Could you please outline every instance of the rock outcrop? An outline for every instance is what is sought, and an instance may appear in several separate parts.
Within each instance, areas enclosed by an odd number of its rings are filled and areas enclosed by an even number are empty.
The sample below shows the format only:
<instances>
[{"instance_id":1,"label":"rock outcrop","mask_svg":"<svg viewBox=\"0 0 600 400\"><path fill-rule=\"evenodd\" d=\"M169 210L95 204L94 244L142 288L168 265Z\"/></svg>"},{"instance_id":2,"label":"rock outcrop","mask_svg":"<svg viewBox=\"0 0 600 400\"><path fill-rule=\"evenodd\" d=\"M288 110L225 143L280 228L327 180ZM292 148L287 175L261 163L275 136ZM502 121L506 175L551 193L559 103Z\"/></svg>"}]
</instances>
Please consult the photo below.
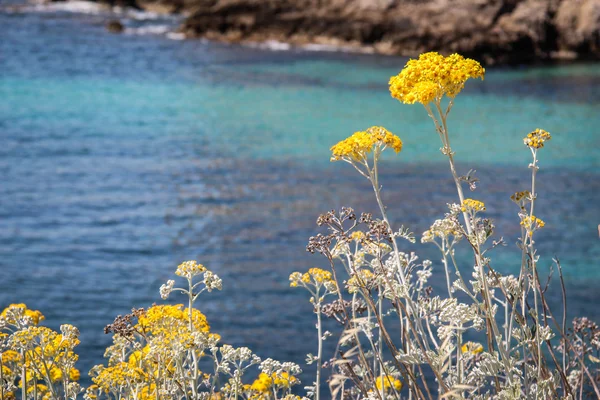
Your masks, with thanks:
<instances>
[{"instance_id":1,"label":"rock outcrop","mask_svg":"<svg viewBox=\"0 0 600 400\"><path fill-rule=\"evenodd\" d=\"M330 45L377 53L413 56L425 51L457 52L489 63L524 63L557 59L600 59L600 0L156 0L160 3L174 5L173 11L184 10L190 14L180 30L190 37L200 37L229 42L262 42L273 40L299 45L314 44Z\"/></svg>"}]
</instances>

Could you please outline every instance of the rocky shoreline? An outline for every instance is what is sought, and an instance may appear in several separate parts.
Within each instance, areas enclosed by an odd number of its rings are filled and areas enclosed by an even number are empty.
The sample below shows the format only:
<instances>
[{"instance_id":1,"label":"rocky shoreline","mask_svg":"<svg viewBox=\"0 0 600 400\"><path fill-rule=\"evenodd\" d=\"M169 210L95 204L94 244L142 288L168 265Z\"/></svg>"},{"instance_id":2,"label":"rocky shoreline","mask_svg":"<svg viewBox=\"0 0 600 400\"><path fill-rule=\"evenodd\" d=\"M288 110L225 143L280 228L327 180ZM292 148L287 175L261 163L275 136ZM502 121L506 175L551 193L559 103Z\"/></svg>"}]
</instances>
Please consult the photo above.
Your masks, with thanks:
<instances>
[{"instance_id":1,"label":"rocky shoreline","mask_svg":"<svg viewBox=\"0 0 600 400\"><path fill-rule=\"evenodd\" d=\"M150 11L168 13L185 13L186 17L180 29L186 37L207 39L234 43L260 43L275 41L301 46L313 44L390 55L414 56L426 51L457 52L482 61L487 64L511 64L545 62L557 60L600 60L600 0L104 0L113 5L133 6Z\"/></svg>"}]
</instances>

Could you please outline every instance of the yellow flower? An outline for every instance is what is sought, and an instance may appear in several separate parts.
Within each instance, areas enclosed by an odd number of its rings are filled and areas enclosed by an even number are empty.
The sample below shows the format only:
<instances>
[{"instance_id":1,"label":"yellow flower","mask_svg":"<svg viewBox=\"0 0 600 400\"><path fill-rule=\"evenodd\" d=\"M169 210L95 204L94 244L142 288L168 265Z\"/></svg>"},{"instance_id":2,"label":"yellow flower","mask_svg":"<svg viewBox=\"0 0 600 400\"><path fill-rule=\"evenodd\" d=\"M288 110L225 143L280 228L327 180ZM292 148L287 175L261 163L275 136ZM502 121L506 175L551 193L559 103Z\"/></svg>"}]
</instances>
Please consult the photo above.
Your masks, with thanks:
<instances>
[{"instance_id":1,"label":"yellow flower","mask_svg":"<svg viewBox=\"0 0 600 400\"><path fill-rule=\"evenodd\" d=\"M353 240L358 242L362 240L366 237L364 232L360 231L355 231L351 234L350 238Z\"/></svg>"},{"instance_id":2,"label":"yellow flower","mask_svg":"<svg viewBox=\"0 0 600 400\"><path fill-rule=\"evenodd\" d=\"M273 383L272 379L268 374L264 373L260 373L259 377L253 382L250 388L255 391L258 392L263 393L267 393L271 387Z\"/></svg>"},{"instance_id":3,"label":"yellow flower","mask_svg":"<svg viewBox=\"0 0 600 400\"><path fill-rule=\"evenodd\" d=\"M464 344L461 348L462 353L469 353L473 355L479 354L479 353L483 352L483 347L481 344L474 342L469 341Z\"/></svg>"},{"instance_id":4,"label":"yellow flower","mask_svg":"<svg viewBox=\"0 0 600 400\"><path fill-rule=\"evenodd\" d=\"M347 281L348 292L352 294L358 292L360 288L368 288L370 284L375 277L371 270L367 269L363 269L356 271L358 272Z\"/></svg>"},{"instance_id":5,"label":"yellow flower","mask_svg":"<svg viewBox=\"0 0 600 400\"><path fill-rule=\"evenodd\" d=\"M545 222L542 220L533 215L531 216L526 216L522 218L520 225L524 227L530 236L532 236L533 232L538 229L542 228L545 226Z\"/></svg>"},{"instance_id":6,"label":"yellow flower","mask_svg":"<svg viewBox=\"0 0 600 400\"><path fill-rule=\"evenodd\" d=\"M184 277L188 279L192 279L191 278L207 271L206 267L200 264L195 261L186 261L179 265L175 273L176 275Z\"/></svg>"},{"instance_id":7,"label":"yellow flower","mask_svg":"<svg viewBox=\"0 0 600 400\"><path fill-rule=\"evenodd\" d=\"M53 367L51 367L49 372L49 376L52 382L56 382L62 380L63 375L61 370L59 368Z\"/></svg>"},{"instance_id":8,"label":"yellow flower","mask_svg":"<svg viewBox=\"0 0 600 400\"><path fill-rule=\"evenodd\" d=\"M185 326L189 323L189 308L183 309L183 304L178 305L155 305L148 309L144 314L139 317L137 326L143 330L151 332L154 335L163 335L171 337L179 332L174 331L174 327ZM199 331L208 332L210 328L204 315L198 309L192 309L192 323L195 329Z\"/></svg>"},{"instance_id":9,"label":"yellow flower","mask_svg":"<svg viewBox=\"0 0 600 400\"><path fill-rule=\"evenodd\" d=\"M406 104L422 103L426 105L432 101L441 99L443 95L453 98L462 90L466 81L471 78L484 78L485 70L477 61L455 54L445 57L436 52L429 52L420 55L418 60L411 59L399 74L390 78L389 84L390 92L393 97Z\"/></svg>"},{"instance_id":10,"label":"yellow flower","mask_svg":"<svg viewBox=\"0 0 600 400\"><path fill-rule=\"evenodd\" d=\"M12 350L8 350L0 354L0 360L4 363L12 362L16 362L20 361L21 357L20 356L16 351Z\"/></svg>"},{"instance_id":11,"label":"yellow flower","mask_svg":"<svg viewBox=\"0 0 600 400\"><path fill-rule=\"evenodd\" d=\"M38 395L43 395L47 393L48 391L48 387L45 385L41 384L37 384L34 386L28 386L27 391L28 394L32 394L37 388Z\"/></svg>"},{"instance_id":12,"label":"yellow flower","mask_svg":"<svg viewBox=\"0 0 600 400\"><path fill-rule=\"evenodd\" d=\"M2 374L4 377L11 376L13 372L12 370L5 365L2 365Z\"/></svg>"},{"instance_id":13,"label":"yellow flower","mask_svg":"<svg viewBox=\"0 0 600 400\"><path fill-rule=\"evenodd\" d=\"M304 285L313 283L313 285L318 286L325 284L332 283L333 281L331 272L318 268L310 268L309 271L303 274L299 272L295 272L291 274L289 278L291 287L297 287L300 283Z\"/></svg>"},{"instance_id":14,"label":"yellow flower","mask_svg":"<svg viewBox=\"0 0 600 400\"><path fill-rule=\"evenodd\" d=\"M359 161L365 158L367 154L371 152L375 146L386 147L390 147L397 153L402 150L402 142L400 138L382 127L374 126L364 131L357 131L353 135L331 147L332 154L331 161L344 160L355 160Z\"/></svg>"},{"instance_id":15,"label":"yellow flower","mask_svg":"<svg viewBox=\"0 0 600 400\"><path fill-rule=\"evenodd\" d=\"M472 211L477 212L484 211L486 210L485 205L483 202L477 200L469 199L465 199L463 202L461 209L463 212Z\"/></svg>"},{"instance_id":16,"label":"yellow flower","mask_svg":"<svg viewBox=\"0 0 600 400\"><path fill-rule=\"evenodd\" d=\"M539 128L529 133L524 139L524 143L527 147L538 149L544 147L544 142L551 140L551 134L546 131Z\"/></svg>"},{"instance_id":17,"label":"yellow flower","mask_svg":"<svg viewBox=\"0 0 600 400\"><path fill-rule=\"evenodd\" d=\"M3 310L0 316L5 319L7 323L14 325L16 322L12 316L16 313L17 315L21 314L26 317L28 317L32 320L33 324L37 325L41 321L45 319L45 318L40 311L28 309L26 305L22 303L18 304L12 304Z\"/></svg>"},{"instance_id":18,"label":"yellow flower","mask_svg":"<svg viewBox=\"0 0 600 400\"><path fill-rule=\"evenodd\" d=\"M79 370L75 368L71 368L69 371L69 379L72 381L78 381L80 378L80 372Z\"/></svg>"},{"instance_id":19,"label":"yellow flower","mask_svg":"<svg viewBox=\"0 0 600 400\"><path fill-rule=\"evenodd\" d=\"M376 381L376 387L378 391L380 391L384 388L386 392L392 388L393 388L397 391L400 391L402 389L403 385L401 381L389 375L385 375L387 376L379 376Z\"/></svg>"},{"instance_id":20,"label":"yellow flower","mask_svg":"<svg viewBox=\"0 0 600 400\"><path fill-rule=\"evenodd\" d=\"M287 388L291 386L298 382L297 378L284 371L285 372L278 373L280 374L274 373L272 375L273 384L279 387Z\"/></svg>"}]
</instances>

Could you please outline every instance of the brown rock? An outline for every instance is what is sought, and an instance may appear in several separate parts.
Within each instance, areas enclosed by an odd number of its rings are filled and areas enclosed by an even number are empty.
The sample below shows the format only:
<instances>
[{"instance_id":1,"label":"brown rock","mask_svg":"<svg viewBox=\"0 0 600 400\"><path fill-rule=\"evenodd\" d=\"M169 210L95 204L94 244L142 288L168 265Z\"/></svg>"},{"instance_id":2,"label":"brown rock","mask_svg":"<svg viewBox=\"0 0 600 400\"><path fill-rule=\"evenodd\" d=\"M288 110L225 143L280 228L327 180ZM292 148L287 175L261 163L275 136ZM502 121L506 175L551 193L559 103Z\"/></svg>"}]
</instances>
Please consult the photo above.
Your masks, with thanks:
<instances>
[{"instance_id":1,"label":"brown rock","mask_svg":"<svg viewBox=\"0 0 600 400\"><path fill-rule=\"evenodd\" d=\"M114 33L120 33L124 31L124 27L122 23L118 20L111 20L106 24L106 28L109 32Z\"/></svg>"},{"instance_id":2,"label":"brown rock","mask_svg":"<svg viewBox=\"0 0 600 400\"><path fill-rule=\"evenodd\" d=\"M558 9L555 19L555 24L559 34L558 45L559 52L575 52L585 57L592 57L600 52L600 0L571 0L569 1L563 1Z\"/></svg>"},{"instance_id":3,"label":"brown rock","mask_svg":"<svg viewBox=\"0 0 600 400\"><path fill-rule=\"evenodd\" d=\"M301 45L309 43L336 44L365 51L414 56L425 51L458 52L488 62L531 62L575 55L579 57L600 57L600 0L202 0L180 0L188 3L182 8L194 11L181 28L189 36L236 42L256 42L275 40Z\"/></svg>"}]
</instances>

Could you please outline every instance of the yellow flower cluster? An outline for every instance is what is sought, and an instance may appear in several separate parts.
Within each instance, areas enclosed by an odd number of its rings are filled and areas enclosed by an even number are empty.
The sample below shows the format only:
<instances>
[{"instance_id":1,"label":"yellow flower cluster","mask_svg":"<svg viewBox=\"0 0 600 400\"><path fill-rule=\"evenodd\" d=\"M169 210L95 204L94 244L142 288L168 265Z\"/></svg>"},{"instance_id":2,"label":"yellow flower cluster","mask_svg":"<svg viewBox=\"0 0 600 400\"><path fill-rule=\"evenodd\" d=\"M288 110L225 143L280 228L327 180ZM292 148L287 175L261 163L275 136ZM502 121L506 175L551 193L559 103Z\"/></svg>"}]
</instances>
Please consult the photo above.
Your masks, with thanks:
<instances>
[{"instance_id":1,"label":"yellow flower cluster","mask_svg":"<svg viewBox=\"0 0 600 400\"><path fill-rule=\"evenodd\" d=\"M462 204L461 210L464 212L471 211L477 212L484 211L486 210L485 205L483 202L477 200L469 199L465 199Z\"/></svg>"},{"instance_id":2,"label":"yellow flower cluster","mask_svg":"<svg viewBox=\"0 0 600 400\"><path fill-rule=\"evenodd\" d=\"M355 132L353 135L331 147L332 154L331 161L344 160L350 160L359 161L365 158L367 154L371 152L375 146L390 147L397 153L402 150L402 142L400 138L382 127L375 126L363 131Z\"/></svg>"},{"instance_id":3,"label":"yellow flower cluster","mask_svg":"<svg viewBox=\"0 0 600 400\"><path fill-rule=\"evenodd\" d=\"M354 231L350 236L351 239L358 242L359 242L367 237L366 236L364 232L360 231Z\"/></svg>"},{"instance_id":4,"label":"yellow flower cluster","mask_svg":"<svg viewBox=\"0 0 600 400\"><path fill-rule=\"evenodd\" d=\"M386 391L393 389L398 392L402 389L403 385L401 381L389 375L379 376L376 380L376 387L379 392L383 389Z\"/></svg>"},{"instance_id":5,"label":"yellow flower cluster","mask_svg":"<svg viewBox=\"0 0 600 400\"><path fill-rule=\"evenodd\" d=\"M312 268L307 272L303 274L299 272L295 272L290 275L290 287L297 287L301 283L305 285L311 283L311 282L315 285L320 285L326 283L333 282L332 273L328 271L318 268Z\"/></svg>"},{"instance_id":6,"label":"yellow flower cluster","mask_svg":"<svg viewBox=\"0 0 600 400\"><path fill-rule=\"evenodd\" d=\"M35 326L40 322L45 319L45 318L40 311L28 309L26 305L22 303L18 304L12 304L5 308L0 315L1 318L6 321L7 324L13 325L17 325L19 323L14 318L22 316L29 318Z\"/></svg>"},{"instance_id":7,"label":"yellow flower cluster","mask_svg":"<svg viewBox=\"0 0 600 400\"><path fill-rule=\"evenodd\" d=\"M265 373L260 373L259 377L250 385L245 385L245 389L251 391L262 393L269 393L270 389L274 386L278 388L289 388L293 385L299 383L298 379L294 376L289 374L288 372L283 371L278 373L273 373L269 375Z\"/></svg>"},{"instance_id":8,"label":"yellow flower cluster","mask_svg":"<svg viewBox=\"0 0 600 400\"><path fill-rule=\"evenodd\" d=\"M80 372L74 367L78 359L78 355L74 353L74 349L79 343L79 331L72 325L62 325L60 329L61 333L56 332L49 328L36 325L45 318L40 311L31 310L24 304L12 304L0 313L0 328L6 332L0 332L3 352L0 352L0 366L3 379L0 383L6 399L14 399L14 392L7 390L6 382L12 382L22 388L26 386L28 395L44 400L56 397L66 398L67 388L71 383L79 380ZM48 388L52 384L52 391Z\"/></svg>"},{"instance_id":9,"label":"yellow flower cluster","mask_svg":"<svg viewBox=\"0 0 600 400\"><path fill-rule=\"evenodd\" d=\"M542 220L533 215L531 216L526 216L522 218L520 225L524 227L528 231L530 235L534 231L545 226L545 222Z\"/></svg>"},{"instance_id":10,"label":"yellow flower cluster","mask_svg":"<svg viewBox=\"0 0 600 400\"><path fill-rule=\"evenodd\" d=\"M98 397L102 393L120 393L120 398L143 399L156 399L157 391L154 381L175 376L178 372L176 367L192 354L194 359L200 359L204 354L197 341L203 334L207 338L218 339L217 335L209 333L210 328L204 315L196 308L189 309L178 303L178 305L155 305L144 311L136 314L137 322L134 326L135 335L131 338L124 338L118 334L113 337L114 345L107 349L108 366L96 365L90 373L94 384L88 388L86 396L90 398ZM192 325L190 330L190 314Z\"/></svg>"},{"instance_id":11,"label":"yellow flower cluster","mask_svg":"<svg viewBox=\"0 0 600 400\"><path fill-rule=\"evenodd\" d=\"M544 147L544 142L551 140L551 134L546 131L539 128L529 133L524 139L524 143L527 147L538 149Z\"/></svg>"},{"instance_id":12,"label":"yellow flower cluster","mask_svg":"<svg viewBox=\"0 0 600 400\"><path fill-rule=\"evenodd\" d=\"M357 273L350 277L346 283L348 288L348 292L352 294L357 293L359 289L368 287L375 277L372 271L368 269L362 269L357 271Z\"/></svg>"},{"instance_id":13,"label":"yellow flower cluster","mask_svg":"<svg viewBox=\"0 0 600 400\"><path fill-rule=\"evenodd\" d=\"M206 267L200 264L195 261L186 261L179 265L175 273L177 275L188 279L192 279L193 277L203 273L207 271Z\"/></svg>"},{"instance_id":14,"label":"yellow flower cluster","mask_svg":"<svg viewBox=\"0 0 600 400\"><path fill-rule=\"evenodd\" d=\"M141 331L150 333L155 336L164 336L170 338L174 338L182 333L188 327L190 317L189 308L184 309L182 304L177 305L156 305L149 308L146 312L139 316L137 326ZM196 331L209 332L210 328L205 316L198 309L192 309L192 325Z\"/></svg>"},{"instance_id":15,"label":"yellow flower cluster","mask_svg":"<svg viewBox=\"0 0 600 400\"><path fill-rule=\"evenodd\" d=\"M429 52L420 55L418 60L411 59L399 74L390 78L389 87L392 96L405 104L421 103L425 105L435 100L440 100L444 94L452 99L462 90L466 81L471 78L484 78L485 70L477 61L455 54L445 57L436 52Z\"/></svg>"},{"instance_id":16,"label":"yellow flower cluster","mask_svg":"<svg viewBox=\"0 0 600 400\"><path fill-rule=\"evenodd\" d=\"M464 344L461 348L462 353L469 353L473 355L479 354L480 353L484 350L482 345L478 343L469 341Z\"/></svg>"},{"instance_id":17,"label":"yellow flower cluster","mask_svg":"<svg viewBox=\"0 0 600 400\"><path fill-rule=\"evenodd\" d=\"M98 375L92 379L96 387L92 387L89 389L100 389L106 393L115 392L119 392L122 388L135 382L144 382L147 377L143 370L139 368L130 368L127 362L120 362L112 366L100 368Z\"/></svg>"}]
</instances>

